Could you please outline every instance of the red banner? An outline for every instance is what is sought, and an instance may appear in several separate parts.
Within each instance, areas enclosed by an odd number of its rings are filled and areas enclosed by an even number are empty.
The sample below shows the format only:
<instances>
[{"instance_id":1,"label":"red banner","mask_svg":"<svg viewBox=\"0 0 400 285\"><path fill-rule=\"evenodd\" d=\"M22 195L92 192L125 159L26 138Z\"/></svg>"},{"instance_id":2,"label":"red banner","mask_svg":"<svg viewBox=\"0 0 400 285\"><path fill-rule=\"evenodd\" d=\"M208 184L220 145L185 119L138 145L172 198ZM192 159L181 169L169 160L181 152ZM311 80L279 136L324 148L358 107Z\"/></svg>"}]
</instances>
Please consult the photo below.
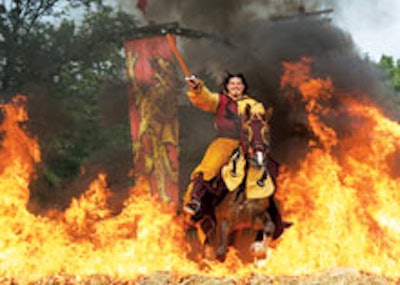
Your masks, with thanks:
<instances>
[{"instance_id":1,"label":"red banner","mask_svg":"<svg viewBox=\"0 0 400 285\"><path fill-rule=\"evenodd\" d=\"M147 7L148 3L148 0L138 0L137 3L137 5L136 5L138 9L140 9L145 15Z\"/></svg>"},{"instance_id":2,"label":"red banner","mask_svg":"<svg viewBox=\"0 0 400 285\"><path fill-rule=\"evenodd\" d=\"M129 41L125 43L127 74L129 78L129 107L131 134L134 156L134 175L138 178L145 178L150 182L152 194L158 197L165 202L178 203L178 107L177 96L179 92L177 73L177 67L173 53L165 37L154 37Z\"/></svg>"}]
</instances>

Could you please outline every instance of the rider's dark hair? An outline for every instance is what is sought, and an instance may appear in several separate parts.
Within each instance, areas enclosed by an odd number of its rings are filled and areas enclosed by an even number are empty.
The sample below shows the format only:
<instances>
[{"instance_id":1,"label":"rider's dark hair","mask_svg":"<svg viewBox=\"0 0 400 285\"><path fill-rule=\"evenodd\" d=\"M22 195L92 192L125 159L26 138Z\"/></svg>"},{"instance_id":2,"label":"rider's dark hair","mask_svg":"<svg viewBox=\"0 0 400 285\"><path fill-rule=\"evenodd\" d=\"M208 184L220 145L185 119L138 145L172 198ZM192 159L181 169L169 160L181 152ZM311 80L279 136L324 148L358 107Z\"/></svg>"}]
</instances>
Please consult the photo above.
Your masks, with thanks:
<instances>
[{"instance_id":1,"label":"rider's dark hair","mask_svg":"<svg viewBox=\"0 0 400 285\"><path fill-rule=\"evenodd\" d=\"M248 85L246 80L243 74L241 73L234 74L228 73L223 82L223 91L224 93L228 93L227 86L231 78L240 78L244 86L243 94L247 94L248 89Z\"/></svg>"}]
</instances>

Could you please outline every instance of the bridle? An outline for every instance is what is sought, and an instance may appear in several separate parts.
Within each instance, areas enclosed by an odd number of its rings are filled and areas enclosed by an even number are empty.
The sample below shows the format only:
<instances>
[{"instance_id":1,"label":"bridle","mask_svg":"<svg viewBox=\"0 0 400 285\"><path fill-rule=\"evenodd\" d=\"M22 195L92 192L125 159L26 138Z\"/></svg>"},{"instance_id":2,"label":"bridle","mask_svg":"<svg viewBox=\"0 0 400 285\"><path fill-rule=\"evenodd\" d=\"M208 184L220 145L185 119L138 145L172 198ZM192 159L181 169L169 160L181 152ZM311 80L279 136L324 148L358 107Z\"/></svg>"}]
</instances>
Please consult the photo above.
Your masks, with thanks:
<instances>
[{"instance_id":1,"label":"bridle","mask_svg":"<svg viewBox=\"0 0 400 285\"><path fill-rule=\"evenodd\" d=\"M260 168L266 165L268 156L270 149L270 130L269 125L265 118L263 118L263 115L257 114L251 114L249 118L243 120L241 130L240 141L240 145L244 154L250 161L255 167Z\"/></svg>"}]
</instances>

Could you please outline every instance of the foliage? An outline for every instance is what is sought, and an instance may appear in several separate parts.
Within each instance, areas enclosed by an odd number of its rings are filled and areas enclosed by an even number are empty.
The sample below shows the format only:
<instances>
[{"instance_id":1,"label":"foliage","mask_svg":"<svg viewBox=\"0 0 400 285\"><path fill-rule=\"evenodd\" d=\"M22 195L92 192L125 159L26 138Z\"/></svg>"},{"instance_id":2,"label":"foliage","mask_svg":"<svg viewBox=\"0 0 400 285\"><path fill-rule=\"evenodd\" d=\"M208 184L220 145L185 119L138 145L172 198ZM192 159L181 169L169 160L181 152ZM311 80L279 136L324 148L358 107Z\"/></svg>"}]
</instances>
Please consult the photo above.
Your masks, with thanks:
<instances>
[{"instance_id":1,"label":"foliage","mask_svg":"<svg viewBox=\"0 0 400 285\"><path fill-rule=\"evenodd\" d=\"M132 36L137 25L133 17L106 6L99 0L43 0L37 1L19 0L0 3L0 86L1 96L6 100L17 93L24 93L29 97L30 127L31 132L38 137L41 146L43 163L39 168L39 181L57 189L76 176L84 160L104 149L124 147L129 144L129 129L126 115L111 124L105 124L104 115L99 104L100 97L106 97L108 101L115 99L123 104L116 112L120 112L127 107L126 102L120 98L126 94L112 93L111 89L124 90L124 61L122 49L124 40ZM68 18L68 13L80 8L85 13L80 23Z\"/></svg>"},{"instance_id":2,"label":"foliage","mask_svg":"<svg viewBox=\"0 0 400 285\"><path fill-rule=\"evenodd\" d=\"M388 76L388 84L398 93L400 93L400 59L395 62L392 56L383 55L380 60L379 65L379 66L385 70Z\"/></svg>"}]
</instances>

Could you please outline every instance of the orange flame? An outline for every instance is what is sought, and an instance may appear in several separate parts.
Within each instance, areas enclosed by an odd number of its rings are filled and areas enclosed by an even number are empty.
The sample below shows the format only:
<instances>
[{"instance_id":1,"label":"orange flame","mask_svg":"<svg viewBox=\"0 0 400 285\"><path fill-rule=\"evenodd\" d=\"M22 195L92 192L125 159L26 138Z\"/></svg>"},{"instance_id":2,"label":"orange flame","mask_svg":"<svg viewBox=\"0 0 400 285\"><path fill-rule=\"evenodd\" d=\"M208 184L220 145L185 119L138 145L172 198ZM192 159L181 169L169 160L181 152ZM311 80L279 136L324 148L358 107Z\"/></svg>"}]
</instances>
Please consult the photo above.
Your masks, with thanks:
<instances>
[{"instance_id":1,"label":"orange flame","mask_svg":"<svg viewBox=\"0 0 400 285\"><path fill-rule=\"evenodd\" d=\"M112 216L108 206L108 199L111 193L107 188L106 177L102 174L90 185L88 190L80 198L72 200L70 207L63 213L51 213L51 217L33 215L26 210L26 204L29 198L29 181L33 171L34 163L41 161L37 141L27 136L20 124L28 118L24 106L27 98L17 95L10 104L0 106L4 116L0 131L4 132L1 151L0 202L0 226L2 233L0 240L0 276L17 278L22 283L53 274L72 274L76 275L107 274L118 277L132 277L160 270L169 270L179 272L192 272L197 270L197 265L185 258L188 248L182 228L182 223L176 216L174 210L155 201L149 194L149 185L143 182L133 189L131 197L126 201L123 211L118 215Z\"/></svg>"},{"instance_id":2,"label":"orange flame","mask_svg":"<svg viewBox=\"0 0 400 285\"><path fill-rule=\"evenodd\" d=\"M294 275L311 273L335 267L349 266L357 269L399 278L400 234L400 179L392 170L400 153L400 124L386 117L381 110L371 104L358 102L353 99L346 99L345 110L353 125L354 132L340 139L334 128L324 123L323 116L336 116L337 111L324 107L323 100L328 100L336 93L330 80L310 77L310 59L293 64L286 63L281 85L288 92L298 91L305 105L309 127L315 136L310 142L310 150L296 171L284 166L278 182L280 189L278 196L282 206L285 219L294 222L294 226L286 231L264 266L256 267L241 262L233 250L229 252L226 263L209 263L210 269L205 272L194 262L188 259L189 246L183 230L183 222L170 207L158 202L150 196L148 181L142 180L133 188L120 213L115 215L109 210L108 199L111 194L104 174L100 174L81 197L73 200L66 212L45 216L36 216L26 211L26 204L29 198L29 181L33 173L33 165L41 160L37 141L26 135L20 123L28 119L24 107L25 97L16 96L10 104L0 106L5 116L0 128L3 138L0 153L0 227L2 231L0 239L0 276L17 278L21 283L56 274L73 274L79 276L94 274L105 274L122 278L132 278L157 271L171 271L178 275L197 274L218 276L241 276L256 273L274 275Z\"/></svg>"},{"instance_id":3,"label":"orange flame","mask_svg":"<svg viewBox=\"0 0 400 285\"><path fill-rule=\"evenodd\" d=\"M305 102L308 115L309 126L321 145L311 142L314 147L309 152L302 163L299 171L292 171L287 167L279 178L280 188L279 197L284 208L287 219L294 221L295 226L286 233L270 261L267 271L280 274L303 274L335 267L349 266L370 272L392 276L399 276L400 264L397 257L400 251L398 234L400 218L398 202L400 198L399 188L400 178L391 176L390 158L395 159L400 153L400 125L384 116L382 111L371 104L358 102L353 99L345 99L346 112L354 124L354 132L339 141L334 129L324 124L321 119L321 115L336 114L332 109L323 109L320 102L329 98L335 92L329 79L314 79L309 74L309 60L303 60L293 65L286 62L287 71L282 78L282 87L289 85L297 89ZM339 149L341 154L337 155Z\"/></svg>"}]
</instances>

